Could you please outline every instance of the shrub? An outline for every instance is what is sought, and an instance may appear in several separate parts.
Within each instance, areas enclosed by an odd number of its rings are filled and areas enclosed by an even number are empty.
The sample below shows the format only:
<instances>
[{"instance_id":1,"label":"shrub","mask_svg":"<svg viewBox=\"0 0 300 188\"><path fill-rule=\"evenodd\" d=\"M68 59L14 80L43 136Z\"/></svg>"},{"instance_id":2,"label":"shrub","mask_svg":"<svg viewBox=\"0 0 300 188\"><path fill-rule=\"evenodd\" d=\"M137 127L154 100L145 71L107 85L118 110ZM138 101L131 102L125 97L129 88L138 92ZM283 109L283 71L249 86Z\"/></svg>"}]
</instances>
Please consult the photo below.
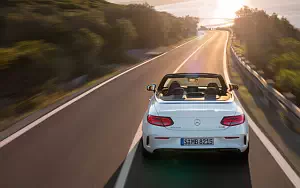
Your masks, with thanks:
<instances>
[{"instance_id":1,"label":"shrub","mask_svg":"<svg viewBox=\"0 0 300 188\"><path fill-rule=\"evenodd\" d=\"M63 2L56 2L56 4L59 8L64 9L68 9L66 10L71 9L71 10L74 9L81 9L83 8L79 5L73 3Z\"/></svg>"},{"instance_id":2,"label":"shrub","mask_svg":"<svg viewBox=\"0 0 300 188\"><path fill-rule=\"evenodd\" d=\"M300 72L297 72L286 69L281 69L279 73L276 77L276 86L282 90L283 91L291 91L300 86L300 84L298 87L298 79L300 79Z\"/></svg>"},{"instance_id":3,"label":"shrub","mask_svg":"<svg viewBox=\"0 0 300 188\"><path fill-rule=\"evenodd\" d=\"M47 61L47 57L44 56L49 52L53 51L56 49L54 45L53 44L45 43L42 41L23 41L15 44L13 47L9 48L0 48L0 68L4 69L3 68L8 66L13 63L22 63L19 58L27 58L31 60L31 61L35 61L41 63L43 63Z\"/></svg>"},{"instance_id":4,"label":"shrub","mask_svg":"<svg viewBox=\"0 0 300 188\"><path fill-rule=\"evenodd\" d=\"M117 45L124 49L126 49L132 47L133 43L137 38L138 37L137 32L135 27L130 20L124 19L125 18L116 20L116 24L113 29L113 31L114 41L118 43Z\"/></svg>"},{"instance_id":5,"label":"shrub","mask_svg":"<svg viewBox=\"0 0 300 188\"><path fill-rule=\"evenodd\" d=\"M22 101L21 103L17 104L15 108L15 112L18 114L22 114L31 110L35 108L34 107L38 104L36 103L31 99L27 99L29 100Z\"/></svg>"},{"instance_id":6,"label":"shrub","mask_svg":"<svg viewBox=\"0 0 300 188\"><path fill-rule=\"evenodd\" d=\"M55 87L84 74L90 77L97 77L114 70L117 64L134 62L127 57L125 51L131 48L152 48L176 42L181 39L195 34L198 22L197 18L187 16L179 18L167 13L159 12L147 4L139 5L117 5L101 0L1 0L0 27L0 88L2 92L0 97L7 96L23 100L45 90L54 89ZM32 107L31 103L24 103L19 108L19 112Z\"/></svg>"}]
</instances>

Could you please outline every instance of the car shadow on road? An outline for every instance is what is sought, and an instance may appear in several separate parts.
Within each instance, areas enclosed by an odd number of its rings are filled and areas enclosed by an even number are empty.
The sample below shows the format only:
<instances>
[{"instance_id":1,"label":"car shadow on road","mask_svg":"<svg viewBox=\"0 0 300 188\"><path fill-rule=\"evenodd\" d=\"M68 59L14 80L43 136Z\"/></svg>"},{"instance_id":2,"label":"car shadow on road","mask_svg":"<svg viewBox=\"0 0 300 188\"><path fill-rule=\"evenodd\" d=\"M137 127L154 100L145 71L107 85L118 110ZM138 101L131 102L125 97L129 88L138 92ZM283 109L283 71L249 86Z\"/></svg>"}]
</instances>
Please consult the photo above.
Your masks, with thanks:
<instances>
[{"instance_id":1,"label":"car shadow on road","mask_svg":"<svg viewBox=\"0 0 300 188\"><path fill-rule=\"evenodd\" d=\"M142 156L142 146L140 142L131 167L128 176L125 187L130 188L141 187L145 188L156 187L168 187L177 188L187 187L191 188L196 187L227 187L248 188L252 187L249 166L248 162L239 160L233 155L216 153L190 152L186 153L186 152L175 153L167 152L158 153L154 159L147 159ZM108 188L112 186L104 186Z\"/></svg>"}]
</instances>

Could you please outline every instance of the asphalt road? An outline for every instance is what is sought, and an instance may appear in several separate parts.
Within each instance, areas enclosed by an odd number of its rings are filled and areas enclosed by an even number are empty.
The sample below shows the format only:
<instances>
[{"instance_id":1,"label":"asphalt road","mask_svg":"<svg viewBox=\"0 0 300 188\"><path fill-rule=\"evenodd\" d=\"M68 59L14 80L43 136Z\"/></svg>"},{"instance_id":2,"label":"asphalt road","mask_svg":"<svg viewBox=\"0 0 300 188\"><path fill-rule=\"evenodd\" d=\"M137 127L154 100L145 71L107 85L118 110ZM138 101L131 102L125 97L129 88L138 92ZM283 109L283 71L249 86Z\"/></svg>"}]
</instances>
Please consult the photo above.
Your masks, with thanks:
<instances>
[{"instance_id":1,"label":"asphalt road","mask_svg":"<svg viewBox=\"0 0 300 188\"><path fill-rule=\"evenodd\" d=\"M174 50L169 53L125 74L100 88L54 115L7 145L0 149L0 188L39 188L43 187L68 188L113 187L117 177L147 106L151 93L145 90L145 86L150 83L158 83L165 74L171 73L192 53L207 40L212 37L178 72L214 72L223 74L223 52L227 33L219 31L208 33L203 37ZM184 153L174 154L166 153L162 154L160 159L152 160L146 160L142 158L140 145L138 148L128 175L125 187L206 187L239 187L284 188L294 187L253 132L251 130L250 134L251 144L249 163L243 163L230 157L219 154L188 154Z\"/></svg>"}]
</instances>

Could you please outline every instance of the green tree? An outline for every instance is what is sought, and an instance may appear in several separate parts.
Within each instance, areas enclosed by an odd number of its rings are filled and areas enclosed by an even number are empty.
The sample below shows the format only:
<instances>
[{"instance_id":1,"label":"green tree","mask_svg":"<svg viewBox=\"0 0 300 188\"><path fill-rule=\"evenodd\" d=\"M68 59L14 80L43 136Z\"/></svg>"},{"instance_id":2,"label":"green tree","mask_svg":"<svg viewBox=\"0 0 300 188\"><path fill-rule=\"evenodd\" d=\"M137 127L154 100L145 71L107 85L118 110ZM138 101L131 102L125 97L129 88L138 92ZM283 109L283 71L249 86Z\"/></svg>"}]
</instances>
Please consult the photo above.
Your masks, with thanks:
<instances>
[{"instance_id":1,"label":"green tree","mask_svg":"<svg viewBox=\"0 0 300 188\"><path fill-rule=\"evenodd\" d=\"M292 26L286 18L279 18L277 14L268 15L264 10L252 9L248 7L244 7L236 12L237 16L234 22L233 29L237 37L245 47L245 55L259 68L264 70L267 77L275 79L277 88L283 91L292 91L300 101L300 81L299 77L300 67L300 42L299 40L300 32Z\"/></svg>"},{"instance_id":2,"label":"green tree","mask_svg":"<svg viewBox=\"0 0 300 188\"><path fill-rule=\"evenodd\" d=\"M118 19L117 18L115 27L113 27L113 33L115 41L122 49L127 49L131 47L138 36L136 30L136 29L130 20L122 18L123 19Z\"/></svg>"},{"instance_id":3,"label":"green tree","mask_svg":"<svg viewBox=\"0 0 300 188\"><path fill-rule=\"evenodd\" d=\"M76 60L77 64L74 75L79 75L84 74L90 72L96 67L99 62L98 60L97 62L97 57L99 57L101 51L104 44L104 41L102 37L90 31L89 29L85 28L81 28L75 36L75 40L73 44L74 49L74 53L78 54L77 55L77 59Z\"/></svg>"}]
</instances>

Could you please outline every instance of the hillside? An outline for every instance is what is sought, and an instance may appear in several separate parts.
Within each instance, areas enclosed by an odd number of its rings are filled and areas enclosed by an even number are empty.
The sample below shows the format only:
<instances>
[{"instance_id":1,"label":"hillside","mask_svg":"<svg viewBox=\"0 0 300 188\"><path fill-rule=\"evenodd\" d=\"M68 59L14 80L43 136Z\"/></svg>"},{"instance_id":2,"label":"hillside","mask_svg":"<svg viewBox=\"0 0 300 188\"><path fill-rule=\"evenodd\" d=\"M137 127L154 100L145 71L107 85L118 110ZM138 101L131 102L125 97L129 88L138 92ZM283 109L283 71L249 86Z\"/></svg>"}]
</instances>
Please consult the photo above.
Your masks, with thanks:
<instances>
[{"instance_id":1,"label":"hillside","mask_svg":"<svg viewBox=\"0 0 300 188\"><path fill-rule=\"evenodd\" d=\"M23 113L23 107L19 109L18 106L28 100L32 101L30 105L25 105L24 109L31 108L36 105L35 97L46 94L60 92L63 84L84 74L90 80L102 76L112 71L112 65L128 64L137 61L128 57L125 52L133 48L153 48L173 44L185 38L195 35L197 31L198 18L190 17L179 18L164 12L157 12L149 4L129 5L118 5L101 0L0 0L0 90L0 107L5 110L0 111L0 118L5 118L8 114ZM6 109L7 105L13 105L10 111Z\"/></svg>"}]
</instances>

